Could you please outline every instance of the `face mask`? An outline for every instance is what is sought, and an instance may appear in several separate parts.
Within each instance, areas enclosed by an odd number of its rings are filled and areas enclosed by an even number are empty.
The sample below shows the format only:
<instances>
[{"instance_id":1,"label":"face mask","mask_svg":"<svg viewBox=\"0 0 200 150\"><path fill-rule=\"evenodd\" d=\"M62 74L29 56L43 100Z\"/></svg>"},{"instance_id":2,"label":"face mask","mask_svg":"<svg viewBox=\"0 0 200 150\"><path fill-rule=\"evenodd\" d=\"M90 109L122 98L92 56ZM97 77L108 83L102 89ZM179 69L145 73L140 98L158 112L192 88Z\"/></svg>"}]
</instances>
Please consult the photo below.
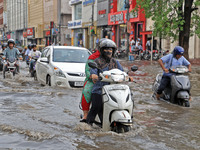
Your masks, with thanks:
<instances>
[{"instance_id":1,"label":"face mask","mask_svg":"<svg viewBox=\"0 0 200 150\"><path fill-rule=\"evenodd\" d=\"M106 56L111 58L112 56L112 52L108 51L106 51L104 52Z\"/></svg>"}]
</instances>

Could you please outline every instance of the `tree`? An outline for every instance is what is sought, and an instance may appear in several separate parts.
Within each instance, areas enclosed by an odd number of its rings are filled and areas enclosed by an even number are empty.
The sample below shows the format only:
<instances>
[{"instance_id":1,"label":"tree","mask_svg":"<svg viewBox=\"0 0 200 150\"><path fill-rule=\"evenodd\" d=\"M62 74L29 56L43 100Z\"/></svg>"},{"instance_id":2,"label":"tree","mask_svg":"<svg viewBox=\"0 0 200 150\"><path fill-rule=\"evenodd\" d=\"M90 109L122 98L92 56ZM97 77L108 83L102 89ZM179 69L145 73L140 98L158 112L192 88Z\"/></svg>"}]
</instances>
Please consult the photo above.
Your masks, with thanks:
<instances>
[{"instance_id":1,"label":"tree","mask_svg":"<svg viewBox=\"0 0 200 150\"><path fill-rule=\"evenodd\" d=\"M200 9L200 1L198 0L136 0L137 2L135 9L132 11L136 11L140 8L142 8L145 13L146 17L147 18L151 18L154 22L153 28L153 32L154 36L158 36L164 38L171 37L172 41L173 42L177 40L179 41L179 45L183 47L185 50L185 56L188 60L189 56L188 50L189 48L189 38L196 33L200 39L200 11L198 10L198 6Z\"/></svg>"}]
</instances>

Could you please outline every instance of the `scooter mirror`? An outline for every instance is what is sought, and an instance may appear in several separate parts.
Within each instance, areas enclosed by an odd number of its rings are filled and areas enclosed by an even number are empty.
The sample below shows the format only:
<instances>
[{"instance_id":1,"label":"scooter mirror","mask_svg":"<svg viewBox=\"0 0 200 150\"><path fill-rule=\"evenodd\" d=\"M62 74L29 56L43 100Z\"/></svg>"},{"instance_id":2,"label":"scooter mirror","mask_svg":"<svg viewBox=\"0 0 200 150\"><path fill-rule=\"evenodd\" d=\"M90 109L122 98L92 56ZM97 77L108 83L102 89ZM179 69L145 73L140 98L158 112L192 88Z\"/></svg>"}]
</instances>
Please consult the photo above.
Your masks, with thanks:
<instances>
[{"instance_id":1,"label":"scooter mirror","mask_svg":"<svg viewBox=\"0 0 200 150\"><path fill-rule=\"evenodd\" d=\"M90 62L88 63L89 67L94 68L92 69L98 68L96 63L94 62Z\"/></svg>"},{"instance_id":2,"label":"scooter mirror","mask_svg":"<svg viewBox=\"0 0 200 150\"><path fill-rule=\"evenodd\" d=\"M131 69L131 71L137 71L138 69L138 67L136 66L132 66Z\"/></svg>"}]
</instances>

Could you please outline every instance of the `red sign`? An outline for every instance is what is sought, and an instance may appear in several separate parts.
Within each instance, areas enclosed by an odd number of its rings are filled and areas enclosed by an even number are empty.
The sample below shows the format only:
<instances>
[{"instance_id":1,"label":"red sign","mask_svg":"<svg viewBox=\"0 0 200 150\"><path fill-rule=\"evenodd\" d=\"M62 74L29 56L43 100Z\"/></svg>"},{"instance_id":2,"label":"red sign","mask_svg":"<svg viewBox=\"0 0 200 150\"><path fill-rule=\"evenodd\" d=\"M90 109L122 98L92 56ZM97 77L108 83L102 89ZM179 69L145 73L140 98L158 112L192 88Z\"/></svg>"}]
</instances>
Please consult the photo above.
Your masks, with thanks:
<instances>
[{"instance_id":1,"label":"red sign","mask_svg":"<svg viewBox=\"0 0 200 150\"><path fill-rule=\"evenodd\" d=\"M32 36L33 34L33 28L28 28L27 31L27 36Z\"/></svg>"},{"instance_id":2,"label":"red sign","mask_svg":"<svg viewBox=\"0 0 200 150\"><path fill-rule=\"evenodd\" d=\"M7 39L10 39L11 37L11 35L9 34L7 34Z\"/></svg>"},{"instance_id":3,"label":"red sign","mask_svg":"<svg viewBox=\"0 0 200 150\"><path fill-rule=\"evenodd\" d=\"M45 32L45 35L48 36L50 35L50 30L49 30Z\"/></svg>"},{"instance_id":4,"label":"red sign","mask_svg":"<svg viewBox=\"0 0 200 150\"><path fill-rule=\"evenodd\" d=\"M23 37L26 38L27 36L27 32L23 32Z\"/></svg>"},{"instance_id":5,"label":"red sign","mask_svg":"<svg viewBox=\"0 0 200 150\"><path fill-rule=\"evenodd\" d=\"M100 16L101 15L106 14L106 9L102 10L101 10L98 12Z\"/></svg>"}]
</instances>

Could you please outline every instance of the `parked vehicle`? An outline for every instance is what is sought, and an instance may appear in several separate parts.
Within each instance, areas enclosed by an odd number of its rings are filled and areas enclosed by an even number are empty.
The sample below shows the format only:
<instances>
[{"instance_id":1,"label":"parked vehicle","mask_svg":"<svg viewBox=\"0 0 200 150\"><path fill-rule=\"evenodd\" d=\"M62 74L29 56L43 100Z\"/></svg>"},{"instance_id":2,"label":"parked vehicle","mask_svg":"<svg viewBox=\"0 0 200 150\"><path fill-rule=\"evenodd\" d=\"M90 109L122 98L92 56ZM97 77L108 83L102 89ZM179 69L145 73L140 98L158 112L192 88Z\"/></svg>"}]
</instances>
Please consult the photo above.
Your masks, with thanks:
<instances>
[{"instance_id":1,"label":"parked vehicle","mask_svg":"<svg viewBox=\"0 0 200 150\"><path fill-rule=\"evenodd\" d=\"M103 121L102 123L103 131L113 131L119 133L127 132L130 131L132 123L134 101L133 103L132 95L130 89L128 85L121 83L124 82L128 82L129 80L129 76L124 72L118 69L114 69L107 71L102 72L99 68L100 71L99 78L102 82L108 82L111 84L109 85L104 85L102 89L103 112ZM90 62L89 65L92 68L98 68L95 62ZM136 71L138 68L134 65L131 69L132 71Z\"/></svg>"},{"instance_id":2,"label":"parked vehicle","mask_svg":"<svg viewBox=\"0 0 200 150\"><path fill-rule=\"evenodd\" d=\"M49 46L43 49L41 57L37 60L36 67L37 80L42 84L44 85L64 87L82 87L84 83L85 77L85 65L88 58L91 53L90 51L86 49L81 47L65 46Z\"/></svg>"},{"instance_id":3,"label":"parked vehicle","mask_svg":"<svg viewBox=\"0 0 200 150\"><path fill-rule=\"evenodd\" d=\"M150 60L151 58L151 50L145 50L143 54L144 61L145 60ZM159 54L158 50L153 50L152 53L152 60L158 60L159 58Z\"/></svg>"},{"instance_id":4,"label":"parked vehicle","mask_svg":"<svg viewBox=\"0 0 200 150\"><path fill-rule=\"evenodd\" d=\"M5 80L6 74L7 73L9 73L13 75L14 78L15 75L17 70L16 67L16 60L14 57L13 59L9 59L8 61L8 59L6 60L7 64L7 69L4 69L3 72L3 77Z\"/></svg>"},{"instance_id":5,"label":"parked vehicle","mask_svg":"<svg viewBox=\"0 0 200 150\"><path fill-rule=\"evenodd\" d=\"M171 82L170 84L162 93L161 99L164 100L168 101L172 103L187 107L190 107L190 103L189 102L191 85L190 82L188 75L186 73L188 72L188 68L185 66L181 66L173 67L173 66L168 70L173 73L175 74L171 76ZM156 77L156 79L153 85L153 93L154 91L153 97L156 97L156 95L158 88L160 85L161 80L162 76L163 75L159 74Z\"/></svg>"},{"instance_id":6,"label":"parked vehicle","mask_svg":"<svg viewBox=\"0 0 200 150\"><path fill-rule=\"evenodd\" d=\"M115 53L115 58L124 58L126 55L126 50L124 49L117 49L117 51Z\"/></svg>"}]
</instances>

